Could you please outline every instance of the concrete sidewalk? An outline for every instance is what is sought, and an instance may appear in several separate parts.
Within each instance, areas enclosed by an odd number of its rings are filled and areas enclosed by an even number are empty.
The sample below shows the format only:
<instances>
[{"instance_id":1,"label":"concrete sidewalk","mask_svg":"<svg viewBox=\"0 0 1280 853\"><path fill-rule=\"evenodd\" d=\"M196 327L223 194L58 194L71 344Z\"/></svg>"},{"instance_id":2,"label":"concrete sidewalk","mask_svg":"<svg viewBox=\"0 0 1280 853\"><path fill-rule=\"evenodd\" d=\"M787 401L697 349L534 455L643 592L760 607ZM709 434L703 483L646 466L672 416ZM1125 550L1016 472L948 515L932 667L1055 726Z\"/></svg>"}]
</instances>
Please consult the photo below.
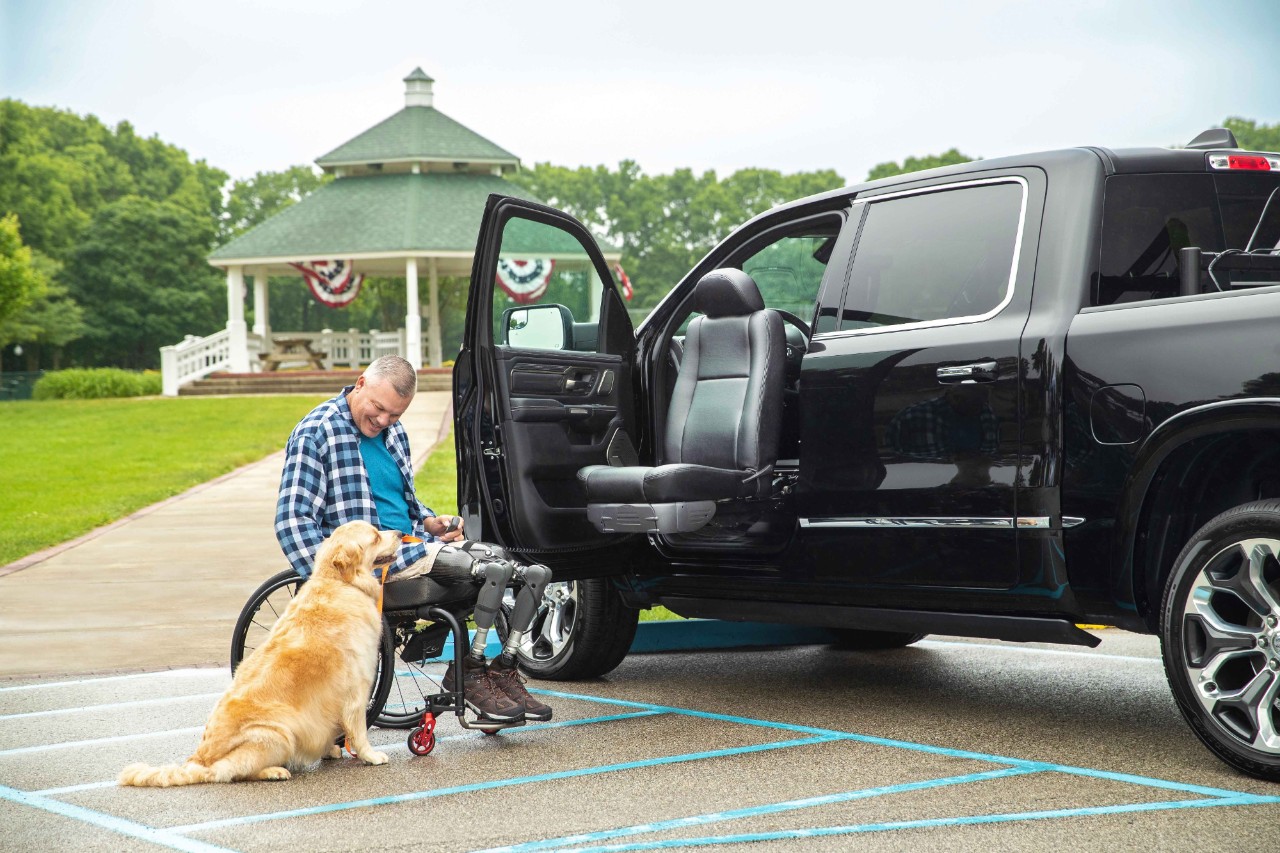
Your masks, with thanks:
<instances>
[{"instance_id":1,"label":"concrete sidewalk","mask_svg":"<svg viewBox=\"0 0 1280 853\"><path fill-rule=\"evenodd\" d=\"M69 542L0 568L0 677L166 668L227 663L233 625L246 599L263 580L287 567L274 535L274 512L284 450ZM451 426L451 392L419 392L402 420L409 433L416 468Z\"/></svg>"}]
</instances>

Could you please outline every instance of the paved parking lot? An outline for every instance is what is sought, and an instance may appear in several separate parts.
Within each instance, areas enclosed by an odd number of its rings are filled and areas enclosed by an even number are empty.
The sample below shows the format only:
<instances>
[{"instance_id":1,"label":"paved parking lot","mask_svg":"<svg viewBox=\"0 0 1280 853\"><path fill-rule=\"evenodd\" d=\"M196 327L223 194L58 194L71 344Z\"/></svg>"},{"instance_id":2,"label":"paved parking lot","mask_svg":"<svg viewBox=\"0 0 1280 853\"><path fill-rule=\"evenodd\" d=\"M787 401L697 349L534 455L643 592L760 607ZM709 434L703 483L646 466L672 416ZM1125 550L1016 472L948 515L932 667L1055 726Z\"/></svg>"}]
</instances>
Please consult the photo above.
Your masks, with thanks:
<instances>
[{"instance_id":1,"label":"paved parking lot","mask_svg":"<svg viewBox=\"0 0 1280 853\"><path fill-rule=\"evenodd\" d=\"M167 789L118 789L113 776L128 762L171 763L185 758L196 745L204 718L230 679L223 668L5 682L0 688L0 811L5 849L356 850L641 850L750 844L753 850L934 849L1095 849L1238 850L1243 845L1274 847L1280 788L1243 777L1213 759L1182 723L1169 697L1153 639L1108 630L1099 650L1083 650L937 638L894 652L852 653L823 647L634 655L606 679L577 684L531 683L556 709L555 721L485 737L444 720L435 752L420 758L409 753L402 731L375 730L371 739L392 759L386 767L367 767L350 758L326 763L289 781Z\"/></svg>"}]
</instances>

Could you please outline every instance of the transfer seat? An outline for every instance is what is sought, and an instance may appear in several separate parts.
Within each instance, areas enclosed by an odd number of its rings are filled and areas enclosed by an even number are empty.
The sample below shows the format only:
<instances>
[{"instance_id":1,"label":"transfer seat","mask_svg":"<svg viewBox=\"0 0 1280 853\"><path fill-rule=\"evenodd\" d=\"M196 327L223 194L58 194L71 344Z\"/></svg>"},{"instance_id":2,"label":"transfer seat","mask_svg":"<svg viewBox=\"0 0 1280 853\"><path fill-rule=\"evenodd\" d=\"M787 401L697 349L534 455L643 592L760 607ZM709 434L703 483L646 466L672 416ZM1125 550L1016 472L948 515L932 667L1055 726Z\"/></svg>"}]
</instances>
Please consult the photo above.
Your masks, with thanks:
<instances>
[{"instance_id":1,"label":"transfer seat","mask_svg":"<svg viewBox=\"0 0 1280 853\"><path fill-rule=\"evenodd\" d=\"M785 336L781 316L766 307L753 279L741 270L726 268L712 271L699 280L694 293L694 308L703 314L690 322L667 416L661 463L655 466L588 465L577 474L585 489L589 520L602 532L688 533L705 526L715 514L716 502L769 495L781 426L785 360Z\"/></svg>"}]
</instances>

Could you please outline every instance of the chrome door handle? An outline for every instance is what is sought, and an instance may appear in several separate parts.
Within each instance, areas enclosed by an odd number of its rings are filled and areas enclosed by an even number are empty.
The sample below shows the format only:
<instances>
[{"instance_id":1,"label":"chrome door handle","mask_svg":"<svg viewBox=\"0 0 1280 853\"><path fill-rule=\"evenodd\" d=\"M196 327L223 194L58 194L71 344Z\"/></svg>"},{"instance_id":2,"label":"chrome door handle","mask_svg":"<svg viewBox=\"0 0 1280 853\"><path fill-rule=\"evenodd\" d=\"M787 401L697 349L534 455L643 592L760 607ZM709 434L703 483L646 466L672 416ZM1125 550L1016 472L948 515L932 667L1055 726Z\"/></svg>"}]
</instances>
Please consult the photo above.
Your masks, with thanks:
<instances>
[{"instance_id":1,"label":"chrome door handle","mask_svg":"<svg viewBox=\"0 0 1280 853\"><path fill-rule=\"evenodd\" d=\"M940 367L936 369L936 377L940 383L953 384L969 382L991 382L996 380L998 373L998 364L994 361L985 361L976 363L964 365Z\"/></svg>"}]
</instances>

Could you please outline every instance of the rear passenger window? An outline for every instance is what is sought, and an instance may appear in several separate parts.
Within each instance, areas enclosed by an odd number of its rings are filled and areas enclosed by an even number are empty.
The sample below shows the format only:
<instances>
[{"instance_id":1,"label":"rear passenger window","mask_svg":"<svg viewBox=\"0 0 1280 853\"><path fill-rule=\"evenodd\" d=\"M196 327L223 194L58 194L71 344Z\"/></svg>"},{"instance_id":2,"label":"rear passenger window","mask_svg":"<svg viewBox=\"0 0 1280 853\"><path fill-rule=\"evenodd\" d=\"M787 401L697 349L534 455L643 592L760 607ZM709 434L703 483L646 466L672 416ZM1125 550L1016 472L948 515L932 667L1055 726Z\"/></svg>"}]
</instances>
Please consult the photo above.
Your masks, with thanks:
<instances>
[{"instance_id":1,"label":"rear passenger window","mask_svg":"<svg viewBox=\"0 0 1280 853\"><path fill-rule=\"evenodd\" d=\"M818 331L846 330L967 319L979 319L997 312L1010 298L1025 196L1023 183L1010 181L914 194L870 201L838 316L820 316Z\"/></svg>"},{"instance_id":2,"label":"rear passenger window","mask_svg":"<svg viewBox=\"0 0 1280 853\"><path fill-rule=\"evenodd\" d=\"M1155 174L1111 176L1106 183L1099 275L1093 286L1092 305L1105 305L1179 296L1181 249L1192 245L1213 253L1229 249L1267 250L1280 244L1280 198L1267 209L1267 200L1280 184L1272 174ZM1200 271L1200 292L1280 283L1280 273L1221 269L1211 277L1207 271Z\"/></svg>"}]
</instances>

